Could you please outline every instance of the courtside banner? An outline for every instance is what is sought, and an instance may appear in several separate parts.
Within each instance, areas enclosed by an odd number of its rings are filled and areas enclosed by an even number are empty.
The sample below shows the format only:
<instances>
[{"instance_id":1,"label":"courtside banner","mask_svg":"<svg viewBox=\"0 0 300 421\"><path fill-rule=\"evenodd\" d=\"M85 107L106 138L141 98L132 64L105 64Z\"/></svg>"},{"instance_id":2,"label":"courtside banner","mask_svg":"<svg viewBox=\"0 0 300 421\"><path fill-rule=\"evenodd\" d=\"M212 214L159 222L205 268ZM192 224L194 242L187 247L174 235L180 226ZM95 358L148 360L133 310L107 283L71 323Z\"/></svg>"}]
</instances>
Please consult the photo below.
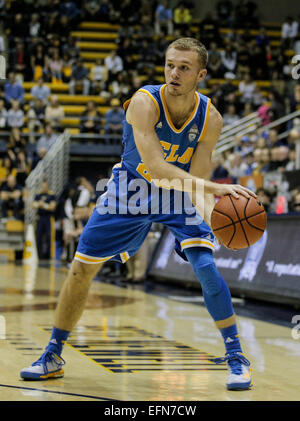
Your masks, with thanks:
<instances>
[{"instance_id":1,"label":"courtside banner","mask_svg":"<svg viewBox=\"0 0 300 421\"><path fill-rule=\"evenodd\" d=\"M234 252L216 244L214 255L218 269L228 284L232 293L243 296L290 304L300 302L300 214L291 215L268 215L267 229L259 241L251 247ZM166 229L163 233L148 270L148 274L161 279L186 283L199 284L189 263L185 261L174 252L174 236Z\"/></svg>"}]
</instances>

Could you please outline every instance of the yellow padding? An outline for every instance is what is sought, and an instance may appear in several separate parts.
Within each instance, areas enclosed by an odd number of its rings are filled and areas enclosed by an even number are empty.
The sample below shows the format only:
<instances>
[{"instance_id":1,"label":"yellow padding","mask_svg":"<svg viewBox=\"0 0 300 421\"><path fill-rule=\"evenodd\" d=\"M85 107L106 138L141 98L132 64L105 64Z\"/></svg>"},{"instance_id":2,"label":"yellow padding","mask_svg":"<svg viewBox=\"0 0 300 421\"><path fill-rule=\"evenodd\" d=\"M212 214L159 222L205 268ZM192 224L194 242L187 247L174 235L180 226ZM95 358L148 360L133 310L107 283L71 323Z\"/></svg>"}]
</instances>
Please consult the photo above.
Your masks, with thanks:
<instances>
[{"instance_id":1,"label":"yellow padding","mask_svg":"<svg viewBox=\"0 0 300 421\"><path fill-rule=\"evenodd\" d=\"M10 249L0 249L0 255L2 256L6 256L8 257L8 261L15 261L15 251Z\"/></svg>"},{"instance_id":2,"label":"yellow padding","mask_svg":"<svg viewBox=\"0 0 300 421\"><path fill-rule=\"evenodd\" d=\"M96 103L101 104L105 104L106 100L103 98L99 96L92 96L74 95L58 94L57 96L59 102L64 103L72 104L73 103L80 103L85 104L89 101L93 101ZM32 100L33 96L29 93L25 93L24 97L26 101L28 101Z\"/></svg>"},{"instance_id":3,"label":"yellow padding","mask_svg":"<svg viewBox=\"0 0 300 421\"><path fill-rule=\"evenodd\" d=\"M98 32L92 32L76 31L71 32L71 33L73 37L83 39L97 39L102 40L107 39L111 40L112 39L116 39L118 35L117 36L117 31L116 33L110 32L106 33Z\"/></svg>"},{"instance_id":4,"label":"yellow padding","mask_svg":"<svg viewBox=\"0 0 300 421\"><path fill-rule=\"evenodd\" d=\"M117 24L113 24L102 22L82 22L79 27L82 29L101 29L118 30L120 27L121 26Z\"/></svg>"},{"instance_id":5,"label":"yellow padding","mask_svg":"<svg viewBox=\"0 0 300 421\"><path fill-rule=\"evenodd\" d=\"M113 50L117 49L117 45L115 43L105 42L83 42L79 41L81 42L77 42L77 46L81 49L85 49L102 50Z\"/></svg>"},{"instance_id":6,"label":"yellow padding","mask_svg":"<svg viewBox=\"0 0 300 421\"><path fill-rule=\"evenodd\" d=\"M9 232L24 232L24 224L22 221L16 220L8 220L6 223L6 231Z\"/></svg>"},{"instance_id":7,"label":"yellow padding","mask_svg":"<svg viewBox=\"0 0 300 421\"><path fill-rule=\"evenodd\" d=\"M86 59L95 60L99 58L101 58L103 59L107 57L109 53L109 51L105 53L101 52L102 53L93 52L81 52L80 55L82 59Z\"/></svg>"}]
</instances>

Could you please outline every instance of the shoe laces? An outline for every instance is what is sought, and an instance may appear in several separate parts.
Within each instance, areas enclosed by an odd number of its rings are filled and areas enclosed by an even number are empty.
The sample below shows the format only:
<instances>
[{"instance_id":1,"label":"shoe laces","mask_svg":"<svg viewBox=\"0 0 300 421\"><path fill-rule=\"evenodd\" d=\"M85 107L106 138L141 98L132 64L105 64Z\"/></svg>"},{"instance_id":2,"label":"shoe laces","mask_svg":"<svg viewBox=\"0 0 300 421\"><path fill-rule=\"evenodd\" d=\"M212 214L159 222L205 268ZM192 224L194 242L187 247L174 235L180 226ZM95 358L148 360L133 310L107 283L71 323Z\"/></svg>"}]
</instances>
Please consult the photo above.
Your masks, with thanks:
<instances>
[{"instance_id":1,"label":"shoe laces","mask_svg":"<svg viewBox=\"0 0 300 421\"><path fill-rule=\"evenodd\" d=\"M250 363L245 356L241 353L228 353L230 354L226 354L226 356L221 358L217 358L213 360L216 364L221 364L219 363L227 362L233 374L237 374L238 375L242 374L242 365L244 365L248 367L250 366Z\"/></svg>"},{"instance_id":2,"label":"shoe laces","mask_svg":"<svg viewBox=\"0 0 300 421\"><path fill-rule=\"evenodd\" d=\"M58 364L63 365L65 364L65 362L62 357L61 357L50 351L48 351L46 350L41 356L38 360L33 363L32 366L41 365L43 366L44 373L47 374L48 372L47 363L51 363L54 359ZM59 358L59 362L58 360Z\"/></svg>"}]
</instances>

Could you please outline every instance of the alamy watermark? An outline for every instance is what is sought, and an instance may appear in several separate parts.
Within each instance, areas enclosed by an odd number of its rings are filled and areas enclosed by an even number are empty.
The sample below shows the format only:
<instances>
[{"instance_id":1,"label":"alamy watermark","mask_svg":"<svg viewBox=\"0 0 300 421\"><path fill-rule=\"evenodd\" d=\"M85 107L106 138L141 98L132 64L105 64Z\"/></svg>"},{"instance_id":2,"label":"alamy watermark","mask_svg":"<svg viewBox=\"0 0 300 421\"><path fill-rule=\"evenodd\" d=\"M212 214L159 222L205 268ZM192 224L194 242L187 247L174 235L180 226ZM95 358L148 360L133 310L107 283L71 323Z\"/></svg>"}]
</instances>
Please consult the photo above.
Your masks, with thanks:
<instances>
[{"instance_id":1,"label":"alamy watermark","mask_svg":"<svg viewBox=\"0 0 300 421\"><path fill-rule=\"evenodd\" d=\"M292 319L291 323L297 325L293 327L292 330L291 334L293 339L297 340L300 339L300 315L294 315Z\"/></svg>"},{"instance_id":2,"label":"alamy watermark","mask_svg":"<svg viewBox=\"0 0 300 421\"><path fill-rule=\"evenodd\" d=\"M292 64L296 64L297 65L293 67L291 72L292 76L293 79L298 80L300 77L300 55L296 55L292 57Z\"/></svg>"},{"instance_id":3,"label":"alamy watermark","mask_svg":"<svg viewBox=\"0 0 300 421\"><path fill-rule=\"evenodd\" d=\"M199 217L204 215L204 180L199 180L193 189L193 182L190 178L182 181L178 179L169 180L165 179L159 180L154 180L150 183L142 178L136 178L128 177L127 171L120 170L117 178L105 179L99 180L96 187L96 192L107 190L97 199L96 209L100 215L110 214L115 215L137 215L174 214L179 215L183 214L191 217L186 217L185 222L188 225L195 225L199 224ZM193 191L193 203L191 199L191 193L183 193ZM199 215L194 212L196 208Z\"/></svg>"},{"instance_id":4,"label":"alamy watermark","mask_svg":"<svg viewBox=\"0 0 300 421\"><path fill-rule=\"evenodd\" d=\"M6 320L4 316L0 315L0 340L5 340L6 338Z\"/></svg>"}]
</instances>

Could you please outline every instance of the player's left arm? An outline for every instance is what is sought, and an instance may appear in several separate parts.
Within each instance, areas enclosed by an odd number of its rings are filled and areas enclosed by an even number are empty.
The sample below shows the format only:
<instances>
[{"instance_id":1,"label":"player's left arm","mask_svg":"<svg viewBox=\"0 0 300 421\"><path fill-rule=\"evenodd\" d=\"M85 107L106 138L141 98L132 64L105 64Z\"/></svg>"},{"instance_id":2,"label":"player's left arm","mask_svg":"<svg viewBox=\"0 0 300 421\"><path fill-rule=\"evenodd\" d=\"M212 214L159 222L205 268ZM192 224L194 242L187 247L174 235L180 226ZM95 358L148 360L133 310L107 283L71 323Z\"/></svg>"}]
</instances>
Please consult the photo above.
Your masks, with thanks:
<instances>
[{"instance_id":1,"label":"player's left arm","mask_svg":"<svg viewBox=\"0 0 300 421\"><path fill-rule=\"evenodd\" d=\"M223 127L222 116L211 103L209 118L206 132L203 140L199 142L193 155L189 172L194 176L208 180L210 179L211 169L211 159L213 151L215 148ZM207 224L211 227L211 214L215 204L214 194L204 192L204 197L196 197L196 194L190 195L193 203L197 210L204 219ZM196 204L200 204L200 206Z\"/></svg>"}]
</instances>

